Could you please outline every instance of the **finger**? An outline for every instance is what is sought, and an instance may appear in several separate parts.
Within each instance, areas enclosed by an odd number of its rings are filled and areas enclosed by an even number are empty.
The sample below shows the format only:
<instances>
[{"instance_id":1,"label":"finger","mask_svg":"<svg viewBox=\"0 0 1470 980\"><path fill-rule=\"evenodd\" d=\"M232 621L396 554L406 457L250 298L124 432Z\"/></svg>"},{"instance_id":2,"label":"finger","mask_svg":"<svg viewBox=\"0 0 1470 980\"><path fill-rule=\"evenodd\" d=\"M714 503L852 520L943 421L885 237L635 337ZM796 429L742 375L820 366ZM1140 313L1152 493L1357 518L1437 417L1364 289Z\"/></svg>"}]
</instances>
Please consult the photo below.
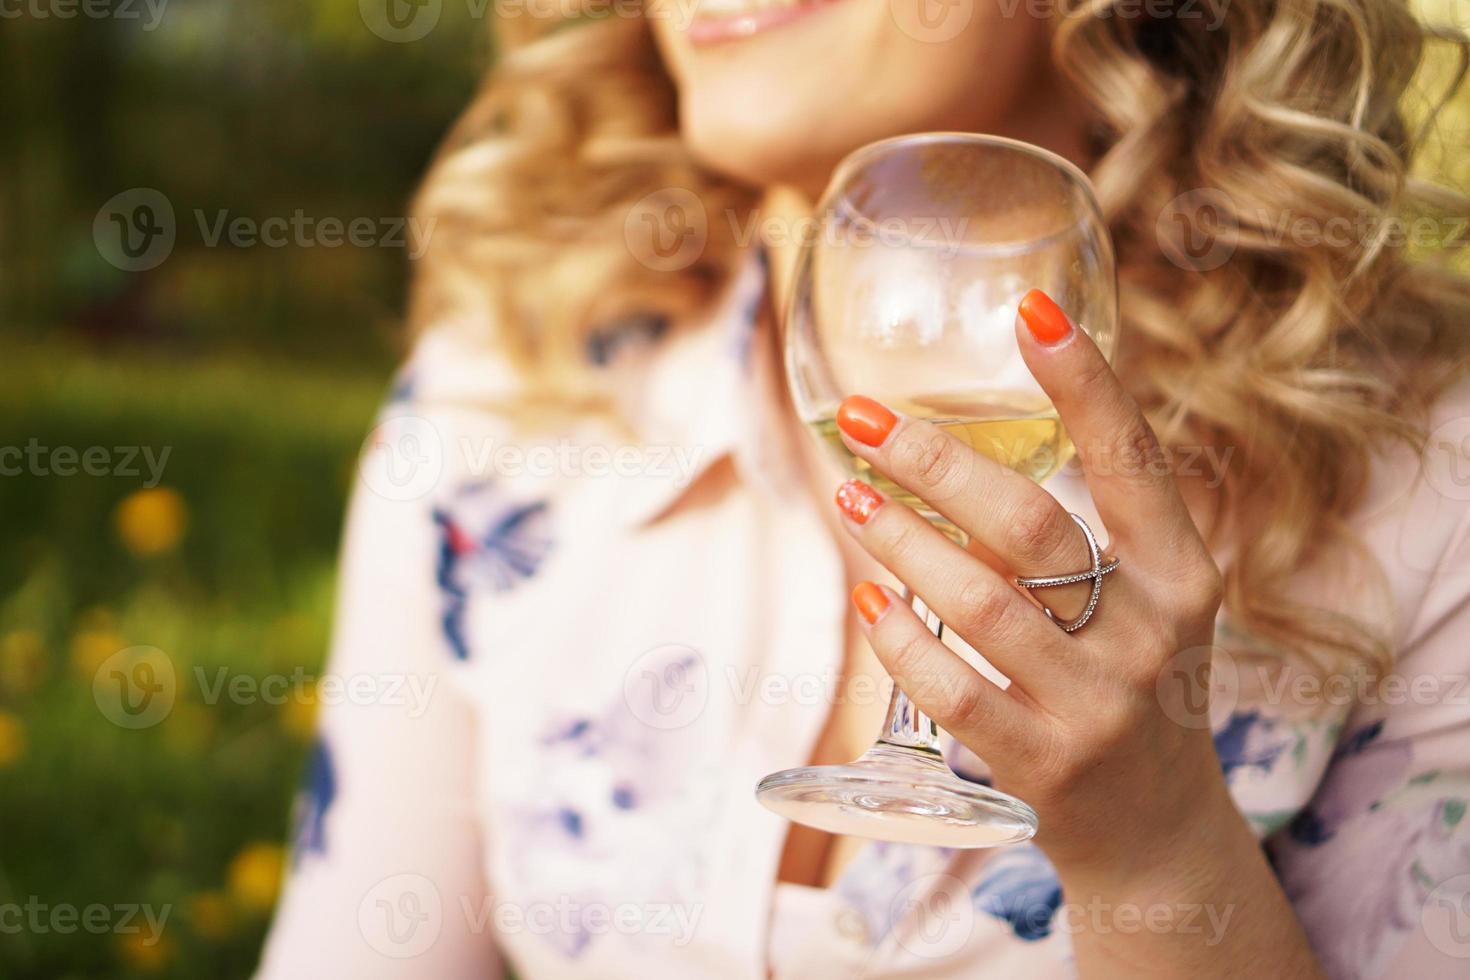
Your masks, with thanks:
<instances>
[{"instance_id":1,"label":"finger","mask_svg":"<svg viewBox=\"0 0 1470 980\"><path fill-rule=\"evenodd\" d=\"M933 720L978 755L994 763L1003 759L1015 759L1035 742L1039 719L1034 710L978 673L939 640L895 592L871 582L861 582L853 591L852 600L871 646L896 684Z\"/></svg>"},{"instance_id":2,"label":"finger","mask_svg":"<svg viewBox=\"0 0 1470 980\"><path fill-rule=\"evenodd\" d=\"M1178 555L1180 545L1203 551L1203 544L1176 485L1165 453L1135 400L1128 393L1090 337L1075 328L1064 312L1043 292L1033 289L1021 301L1016 327L1021 352L1034 377L1051 398L1078 452L1092 497L1115 542L1126 539L1146 546L1130 550L1130 555L1147 556Z\"/></svg>"},{"instance_id":3,"label":"finger","mask_svg":"<svg viewBox=\"0 0 1470 980\"><path fill-rule=\"evenodd\" d=\"M930 422L896 414L872 399L857 395L844 400L835 417L849 449L967 533L978 552L1007 578L1063 575L1088 569L1092 553L1082 532L1055 498L1028 478L990 457L1013 452L1014 447L991 445L971 446ZM1048 589L1044 601L1061 619L1071 619L1082 611L1091 593L1090 582Z\"/></svg>"},{"instance_id":4,"label":"finger","mask_svg":"<svg viewBox=\"0 0 1470 980\"><path fill-rule=\"evenodd\" d=\"M1035 697L1049 696L1068 688L1082 663L1070 637L1058 629L1027 597L983 562L966 553L911 508L888 499L863 482L852 479L839 488L837 498L847 530L871 554L925 601L946 625L987 657L999 670Z\"/></svg>"}]
</instances>

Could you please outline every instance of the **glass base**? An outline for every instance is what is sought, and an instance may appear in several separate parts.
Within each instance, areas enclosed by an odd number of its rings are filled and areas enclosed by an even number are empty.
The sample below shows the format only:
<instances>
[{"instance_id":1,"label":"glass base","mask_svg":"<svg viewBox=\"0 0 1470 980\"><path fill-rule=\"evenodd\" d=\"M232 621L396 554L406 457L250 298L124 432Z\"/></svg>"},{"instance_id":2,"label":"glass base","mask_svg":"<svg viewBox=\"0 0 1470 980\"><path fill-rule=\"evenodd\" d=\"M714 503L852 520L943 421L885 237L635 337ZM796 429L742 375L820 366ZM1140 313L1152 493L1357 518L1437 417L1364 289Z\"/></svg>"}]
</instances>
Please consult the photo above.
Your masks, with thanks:
<instances>
[{"instance_id":1,"label":"glass base","mask_svg":"<svg viewBox=\"0 0 1470 980\"><path fill-rule=\"evenodd\" d=\"M830 832L898 842L958 848L983 848L1023 842L1035 834L1039 823L1035 812L1022 801L991 788L961 779L934 752L879 743L852 764L794 768L766 776L757 786L756 796L764 806L789 820Z\"/></svg>"}]
</instances>

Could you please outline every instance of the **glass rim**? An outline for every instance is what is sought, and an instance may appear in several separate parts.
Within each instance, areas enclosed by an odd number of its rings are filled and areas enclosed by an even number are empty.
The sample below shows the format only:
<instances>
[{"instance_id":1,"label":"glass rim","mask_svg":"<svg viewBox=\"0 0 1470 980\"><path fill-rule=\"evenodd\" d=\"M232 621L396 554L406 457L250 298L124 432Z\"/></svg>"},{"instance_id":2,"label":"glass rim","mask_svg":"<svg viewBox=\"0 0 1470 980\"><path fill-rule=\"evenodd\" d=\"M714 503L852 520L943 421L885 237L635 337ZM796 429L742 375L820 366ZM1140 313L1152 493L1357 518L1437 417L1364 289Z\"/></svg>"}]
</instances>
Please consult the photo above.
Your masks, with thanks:
<instances>
[{"instance_id":1,"label":"glass rim","mask_svg":"<svg viewBox=\"0 0 1470 980\"><path fill-rule=\"evenodd\" d=\"M1081 190L1090 214L1079 214L1078 219L1044 235L991 244L981 243L970 244L911 242L905 244L917 248L941 248L964 254L1008 256L1018 255L1043 247L1084 227L1091 216L1104 229L1106 224L1092 181L1078 165L1051 150L1009 137L958 131L935 131L899 135L868 143L848 153L834 168L832 178L818 203L817 214L841 212L876 226L883 220L864 213L849 202L843 187L848 183L850 173L858 169L870 158L892 153L896 149L928 144L951 144L976 146L1019 153L1050 165Z\"/></svg>"}]
</instances>

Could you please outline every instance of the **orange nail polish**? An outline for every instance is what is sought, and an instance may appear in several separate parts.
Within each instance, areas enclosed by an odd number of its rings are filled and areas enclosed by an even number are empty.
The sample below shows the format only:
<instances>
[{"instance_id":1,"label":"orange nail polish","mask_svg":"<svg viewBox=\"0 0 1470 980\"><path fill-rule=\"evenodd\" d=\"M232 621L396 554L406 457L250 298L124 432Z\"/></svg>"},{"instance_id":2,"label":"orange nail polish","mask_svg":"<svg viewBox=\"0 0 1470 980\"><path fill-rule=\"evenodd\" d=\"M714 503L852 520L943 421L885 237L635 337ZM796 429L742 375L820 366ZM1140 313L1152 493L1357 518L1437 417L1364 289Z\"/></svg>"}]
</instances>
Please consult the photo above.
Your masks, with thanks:
<instances>
[{"instance_id":1,"label":"orange nail polish","mask_svg":"<svg viewBox=\"0 0 1470 980\"><path fill-rule=\"evenodd\" d=\"M1056 303L1045 293L1038 289L1032 289L1023 298L1019 306L1019 314L1036 340L1041 343L1049 345L1058 343L1071 333L1072 327L1066 315Z\"/></svg>"},{"instance_id":2,"label":"orange nail polish","mask_svg":"<svg viewBox=\"0 0 1470 980\"><path fill-rule=\"evenodd\" d=\"M869 625L876 623L877 619L885 612L889 604L888 596L877 585L870 581L862 581L854 588L851 598L859 613Z\"/></svg>"},{"instance_id":3,"label":"orange nail polish","mask_svg":"<svg viewBox=\"0 0 1470 980\"><path fill-rule=\"evenodd\" d=\"M865 525L874 512L883 502L882 496L871 486L859 480L853 479L845 482L837 490L835 495L836 503L846 516L859 525Z\"/></svg>"},{"instance_id":4,"label":"orange nail polish","mask_svg":"<svg viewBox=\"0 0 1470 980\"><path fill-rule=\"evenodd\" d=\"M897 417L878 401L862 396L850 396L841 403L836 415L837 424L842 431L859 442L874 447L881 445L897 422Z\"/></svg>"}]
</instances>

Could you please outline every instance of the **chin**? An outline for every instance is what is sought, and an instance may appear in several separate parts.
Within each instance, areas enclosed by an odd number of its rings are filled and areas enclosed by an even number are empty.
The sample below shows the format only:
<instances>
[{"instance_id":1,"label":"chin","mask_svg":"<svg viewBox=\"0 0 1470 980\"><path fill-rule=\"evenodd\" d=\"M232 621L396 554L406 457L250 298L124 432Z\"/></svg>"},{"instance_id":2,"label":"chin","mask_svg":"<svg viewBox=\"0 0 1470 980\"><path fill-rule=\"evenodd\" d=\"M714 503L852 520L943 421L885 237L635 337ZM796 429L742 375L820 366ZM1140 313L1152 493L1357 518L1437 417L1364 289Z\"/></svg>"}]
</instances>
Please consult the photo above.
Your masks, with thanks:
<instances>
[{"instance_id":1,"label":"chin","mask_svg":"<svg viewBox=\"0 0 1470 980\"><path fill-rule=\"evenodd\" d=\"M797 187L814 199L823 190L833 169L852 150L872 140L856 135L846 139L803 139L789 134L785 126L774 125L771 117L760 118L701 111L694 107L683 115L682 139L692 156L707 169L750 185L764 187L781 185Z\"/></svg>"},{"instance_id":2,"label":"chin","mask_svg":"<svg viewBox=\"0 0 1470 980\"><path fill-rule=\"evenodd\" d=\"M796 0L806 15L770 30L716 44L698 44L666 22L654 22L656 38L678 89L682 138L694 157L709 169L756 186L788 185L815 196L823 189L834 167L850 152L870 142L909 133L939 130L999 132L1026 92L1035 88L1034 71L1046 60L1046 28L1033 18L975 20L965 33L943 44L921 43L897 29L886 0ZM765 9L764 0L705 0L702 9L713 3Z\"/></svg>"}]
</instances>

